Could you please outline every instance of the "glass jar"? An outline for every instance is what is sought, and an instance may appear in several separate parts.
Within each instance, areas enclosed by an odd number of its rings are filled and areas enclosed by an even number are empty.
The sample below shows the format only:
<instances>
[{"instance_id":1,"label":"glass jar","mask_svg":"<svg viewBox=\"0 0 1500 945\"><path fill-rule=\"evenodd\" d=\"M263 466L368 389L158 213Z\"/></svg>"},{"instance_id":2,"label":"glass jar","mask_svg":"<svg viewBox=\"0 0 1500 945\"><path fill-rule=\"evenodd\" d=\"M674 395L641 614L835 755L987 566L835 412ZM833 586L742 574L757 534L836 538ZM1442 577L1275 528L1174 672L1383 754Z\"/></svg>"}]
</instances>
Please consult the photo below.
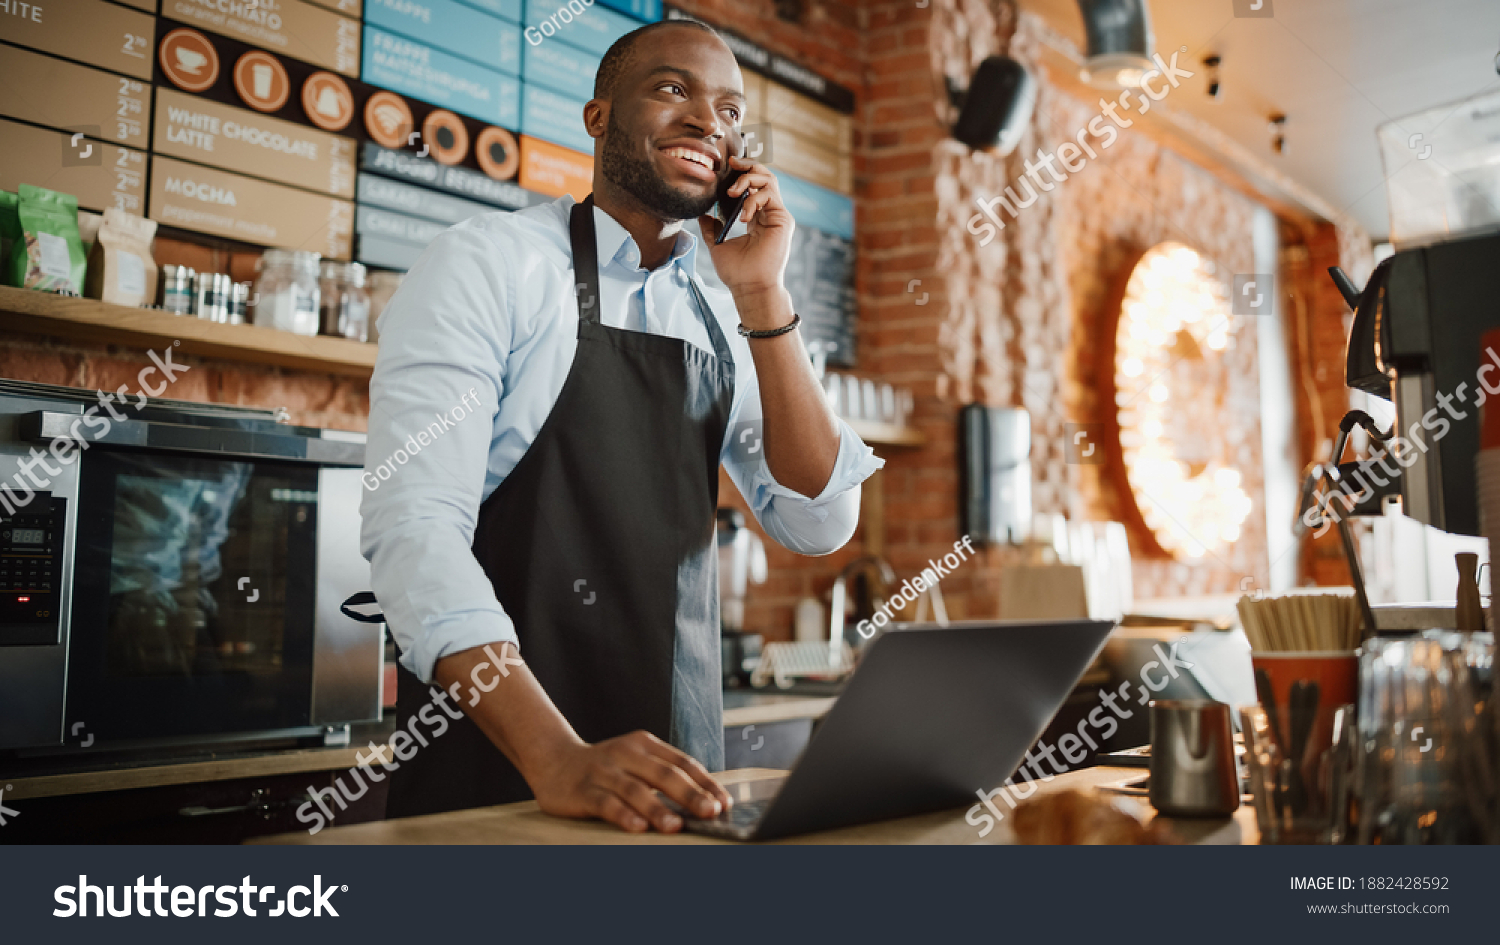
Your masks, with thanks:
<instances>
[{"instance_id":1,"label":"glass jar","mask_svg":"<svg viewBox=\"0 0 1500 945\"><path fill-rule=\"evenodd\" d=\"M321 269L321 334L361 341L368 340L370 297L365 287L366 275L365 267L358 263L323 262Z\"/></svg>"},{"instance_id":2,"label":"glass jar","mask_svg":"<svg viewBox=\"0 0 1500 945\"><path fill-rule=\"evenodd\" d=\"M162 267L162 274L159 282L160 304L165 311L180 315L189 315L193 312L195 271L189 267L171 264L167 264Z\"/></svg>"},{"instance_id":3,"label":"glass jar","mask_svg":"<svg viewBox=\"0 0 1500 945\"><path fill-rule=\"evenodd\" d=\"M319 264L320 253L300 250L268 249L257 262L256 300L253 324L310 336L318 334L320 305Z\"/></svg>"}]
</instances>

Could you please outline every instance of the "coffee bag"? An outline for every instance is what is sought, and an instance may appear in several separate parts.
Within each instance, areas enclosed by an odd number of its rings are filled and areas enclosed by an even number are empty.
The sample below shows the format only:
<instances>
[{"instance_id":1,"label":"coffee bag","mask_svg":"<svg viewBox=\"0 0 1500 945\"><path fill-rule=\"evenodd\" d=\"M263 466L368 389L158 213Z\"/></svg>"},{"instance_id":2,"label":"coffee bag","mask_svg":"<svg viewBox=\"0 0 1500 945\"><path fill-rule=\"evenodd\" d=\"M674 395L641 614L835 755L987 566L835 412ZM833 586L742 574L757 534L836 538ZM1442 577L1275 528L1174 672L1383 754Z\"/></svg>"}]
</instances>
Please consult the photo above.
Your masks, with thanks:
<instances>
[{"instance_id":1,"label":"coffee bag","mask_svg":"<svg viewBox=\"0 0 1500 945\"><path fill-rule=\"evenodd\" d=\"M25 288L81 294L84 284L86 261L77 221L77 197L22 183L18 189L19 204L17 210L21 233L10 254L9 276L11 284Z\"/></svg>"},{"instance_id":2,"label":"coffee bag","mask_svg":"<svg viewBox=\"0 0 1500 945\"><path fill-rule=\"evenodd\" d=\"M158 273L150 246L158 223L116 208L105 210L89 260L85 293L87 297L123 305L138 306L154 300Z\"/></svg>"}]
</instances>

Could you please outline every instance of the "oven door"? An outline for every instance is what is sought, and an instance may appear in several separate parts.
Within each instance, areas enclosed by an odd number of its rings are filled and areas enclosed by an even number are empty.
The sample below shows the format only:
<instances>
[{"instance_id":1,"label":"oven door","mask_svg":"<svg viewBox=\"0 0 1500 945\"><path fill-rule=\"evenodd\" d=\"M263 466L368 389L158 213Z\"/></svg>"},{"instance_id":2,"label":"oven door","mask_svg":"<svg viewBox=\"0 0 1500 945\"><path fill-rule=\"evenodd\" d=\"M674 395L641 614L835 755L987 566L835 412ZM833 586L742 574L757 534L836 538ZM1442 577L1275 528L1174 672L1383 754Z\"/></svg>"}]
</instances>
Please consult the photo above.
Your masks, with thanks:
<instances>
[{"instance_id":1,"label":"oven door","mask_svg":"<svg viewBox=\"0 0 1500 945\"><path fill-rule=\"evenodd\" d=\"M82 459L77 518L67 692L67 730L107 744L284 731L310 726L313 673L319 470L313 463L141 449L112 449L97 443Z\"/></svg>"}]
</instances>

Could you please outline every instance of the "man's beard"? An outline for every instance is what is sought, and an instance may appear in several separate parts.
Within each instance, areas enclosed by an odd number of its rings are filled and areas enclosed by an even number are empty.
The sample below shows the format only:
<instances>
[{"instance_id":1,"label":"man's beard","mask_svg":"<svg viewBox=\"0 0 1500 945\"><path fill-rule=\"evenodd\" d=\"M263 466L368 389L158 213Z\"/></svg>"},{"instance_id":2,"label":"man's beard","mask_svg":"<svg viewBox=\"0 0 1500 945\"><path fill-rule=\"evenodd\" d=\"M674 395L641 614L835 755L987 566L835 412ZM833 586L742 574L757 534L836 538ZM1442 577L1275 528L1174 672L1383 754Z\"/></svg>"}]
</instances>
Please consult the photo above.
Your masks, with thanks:
<instances>
[{"instance_id":1,"label":"man's beard","mask_svg":"<svg viewBox=\"0 0 1500 945\"><path fill-rule=\"evenodd\" d=\"M601 156L603 176L636 198L649 210L669 220L691 220L708 213L716 203L716 195L697 196L683 193L663 179L650 162L631 153L630 146L632 141L611 114Z\"/></svg>"}]
</instances>

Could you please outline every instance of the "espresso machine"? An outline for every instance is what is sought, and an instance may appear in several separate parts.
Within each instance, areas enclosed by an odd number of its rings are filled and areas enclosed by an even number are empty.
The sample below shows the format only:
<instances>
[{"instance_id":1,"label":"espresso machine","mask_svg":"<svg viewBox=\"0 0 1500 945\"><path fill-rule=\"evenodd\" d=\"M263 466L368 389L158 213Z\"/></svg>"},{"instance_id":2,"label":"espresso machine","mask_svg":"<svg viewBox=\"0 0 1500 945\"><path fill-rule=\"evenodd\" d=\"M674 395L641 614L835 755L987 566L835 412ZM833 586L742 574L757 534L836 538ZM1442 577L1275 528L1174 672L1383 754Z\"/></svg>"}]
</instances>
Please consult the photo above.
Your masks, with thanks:
<instances>
[{"instance_id":1,"label":"espresso machine","mask_svg":"<svg viewBox=\"0 0 1500 945\"><path fill-rule=\"evenodd\" d=\"M1359 293L1336 268L1331 272L1355 312L1346 358L1346 384L1392 403L1396 417L1393 429L1376 435L1381 440L1401 436L1411 443L1411 461L1390 462L1376 474L1392 484L1376 488L1371 500L1398 493L1406 516L1453 534L1480 535L1474 464L1479 442L1480 371L1487 362L1495 365L1484 378L1500 389L1500 350L1487 356L1480 343L1483 334L1500 326L1500 231L1400 251L1380 263Z\"/></svg>"},{"instance_id":2,"label":"espresso machine","mask_svg":"<svg viewBox=\"0 0 1500 945\"><path fill-rule=\"evenodd\" d=\"M1476 466L1480 443L1480 403L1500 395L1500 350L1486 351L1481 338L1500 327L1500 93L1491 92L1382 125L1377 131L1386 170L1394 254L1381 262L1360 289L1336 266L1328 271L1354 313L1346 355L1346 384L1392 404L1395 421L1384 431L1364 411L1350 411L1340 425L1331 462L1309 468L1296 528L1299 533L1317 523L1303 516L1321 483L1324 500L1342 494L1335 515L1368 631L1375 622L1365 594L1347 515L1381 515L1387 501L1399 498L1404 516L1456 535L1482 536ZM1342 462L1344 448L1356 426L1371 437L1370 459Z\"/></svg>"}]
</instances>

